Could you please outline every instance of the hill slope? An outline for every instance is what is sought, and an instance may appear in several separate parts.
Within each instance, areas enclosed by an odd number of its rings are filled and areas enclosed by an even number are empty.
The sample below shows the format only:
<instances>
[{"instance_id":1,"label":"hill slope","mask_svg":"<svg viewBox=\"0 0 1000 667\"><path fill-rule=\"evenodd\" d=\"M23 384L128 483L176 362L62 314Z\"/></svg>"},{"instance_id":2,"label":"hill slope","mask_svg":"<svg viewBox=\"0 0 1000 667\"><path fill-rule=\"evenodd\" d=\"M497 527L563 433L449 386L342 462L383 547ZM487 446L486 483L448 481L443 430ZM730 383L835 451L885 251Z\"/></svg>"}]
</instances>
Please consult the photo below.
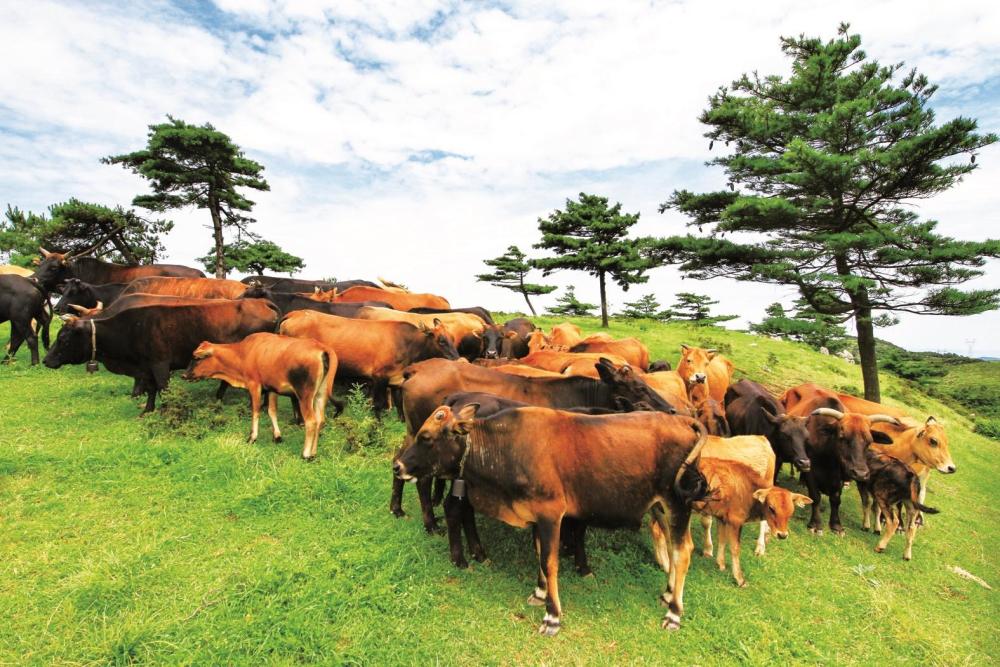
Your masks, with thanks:
<instances>
[{"instance_id":1,"label":"hill slope","mask_svg":"<svg viewBox=\"0 0 1000 667\"><path fill-rule=\"evenodd\" d=\"M319 662L486 664L505 663L640 663L981 664L996 661L997 594L952 573L956 565L999 585L998 444L972 433L969 419L891 376L883 376L885 402L947 421L958 474L932 477L928 503L943 510L918 535L912 563L901 561L902 541L896 537L885 555L872 552L877 536L861 533L857 494L848 489L842 513L848 535L808 535L805 511L797 512L789 541L771 543L765 558L754 558L746 536L743 561L750 588L739 590L710 560L696 556L688 580L684 626L678 634L660 631L662 575L655 566L646 533L594 531L588 542L596 578L581 580L563 560L564 631L552 641L534 634L542 613L524 603L534 584L535 558L529 533L480 518L482 538L492 560L460 572L449 565L445 538L423 534L412 486L406 492L408 519L396 520L387 512L390 455L403 430L392 418L380 431L360 409L324 432L315 464L301 462L302 430L287 426L284 444L244 444L250 421L241 392L233 391L221 407L211 401L215 386L173 380L166 413L137 420L139 404L127 396L132 381L104 371L89 377L80 366L57 371L28 367L26 349L13 367L0 367L0 505L3 509L0 570L0 662L47 664L66 662L288 663ZM611 333L644 339L655 357L675 361L681 342L718 347L747 375L776 389L808 380L855 392L860 388L859 368L797 345L712 328L614 323ZM597 320L582 320L584 328L596 331Z\"/></svg>"}]
</instances>

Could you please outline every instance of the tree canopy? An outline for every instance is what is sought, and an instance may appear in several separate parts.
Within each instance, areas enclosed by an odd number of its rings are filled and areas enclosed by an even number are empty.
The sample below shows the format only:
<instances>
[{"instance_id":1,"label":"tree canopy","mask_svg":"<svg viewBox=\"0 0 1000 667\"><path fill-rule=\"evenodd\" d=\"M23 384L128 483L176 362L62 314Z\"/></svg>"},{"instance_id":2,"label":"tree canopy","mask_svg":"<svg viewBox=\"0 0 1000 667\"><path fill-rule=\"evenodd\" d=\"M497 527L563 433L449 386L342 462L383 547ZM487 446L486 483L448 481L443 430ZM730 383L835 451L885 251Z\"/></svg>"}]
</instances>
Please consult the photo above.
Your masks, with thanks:
<instances>
[{"instance_id":1,"label":"tree canopy","mask_svg":"<svg viewBox=\"0 0 1000 667\"><path fill-rule=\"evenodd\" d=\"M654 294L650 293L643 296L635 301L629 302L625 302L621 311L616 316L626 319L650 319L662 321L670 319L671 315L671 311L663 309Z\"/></svg>"},{"instance_id":2,"label":"tree canopy","mask_svg":"<svg viewBox=\"0 0 1000 667\"><path fill-rule=\"evenodd\" d=\"M273 242L264 240L250 241L243 239L224 245L225 270L231 270L262 275L268 270L278 273L294 274L305 267L303 259L285 251ZM205 266L206 270L213 273L217 273L216 258L214 247L210 253L197 259Z\"/></svg>"},{"instance_id":3,"label":"tree canopy","mask_svg":"<svg viewBox=\"0 0 1000 667\"><path fill-rule=\"evenodd\" d=\"M74 198L51 206L47 216L24 211L8 205L4 220L0 220L0 250L7 254L10 262L26 266L37 257L39 245L53 251L75 254L90 251L96 256L109 261L127 264L152 263L165 250L161 238L173 228L173 222L143 218L130 209L125 209L120 206L113 208L94 203L83 202Z\"/></svg>"},{"instance_id":4,"label":"tree canopy","mask_svg":"<svg viewBox=\"0 0 1000 667\"><path fill-rule=\"evenodd\" d=\"M818 350L822 347L833 353L846 349L851 345L845 329L836 317L822 314L813 309L801 298L796 303L796 311L792 314L787 313L781 303L773 303L766 310L767 317L759 323L750 325L749 329L753 332L803 342Z\"/></svg>"},{"instance_id":5,"label":"tree canopy","mask_svg":"<svg viewBox=\"0 0 1000 667\"><path fill-rule=\"evenodd\" d=\"M487 282L495 286L518 292L522 294L532 315L537 315L529 297L547 294L555 290L556 286L529 283L525 283L525 277L532 268L531 264L523 252L517 246L511 245L504 254L496 258L484 260L484 263L495 270L491 273L477 274L477 281Z\"/></svg>"},{"instance_id":6,"label":"tree canopy","mask_svg":"<svg viewBox=\"0 0 1000 667\"><path fill-rule=\"evenodd\" d=\"M962 241L937 232L937 221L921 220L910 205L951 188L975 168L975 151L998 140L995 134L977 134L977 121L961 116L937 126L929 103L937 88L914 70L904 71L902 63L882 65L861 51L861 38L843 24L836 38L826 41L805 36L781 38L781 49L791 60L790 76L747 74L714 93L700 119L708 127L709 149L722 142L733 150L708 162L724 169L730 182L726 190L703 193L676 190L660 210L676 209L689 217L688 225L710 228L706 236L687 235L646 240L646 257L679 264L689 276L702 279L725 277L740 280L793 285L817 313L854 319L862 362L866 399L879 400L873 311L969 315L999 307L1000 290L960 290L956 286L980 275L986 258L1000 256L1000 240Z\"/></svg>"},{"instance_id":7,"label":"tree canopy","mask_svg":"<svg viewBox=\"0 0 1000 667\"><path fill-rule=\"evenodd\" d=\"M239 147L225 134L217 130L209 122L199 127L169 116L167 122L149 126L147 147L142 150L103 158L104 163L120 165L149 180L153 193L135 196L133 205L156 211L193 206L210 211L214 236L216 278L226 276L223 227L235 227L245 233L253 219L247 215L255 203L239 192L238 188L270 190L262 175L264 166L245 157Z\"/></svg>"},{"instance_id":8,"label":"tree canopy","mask_svg":"<svg viewBox=\"0 0 1000 667\"><path fill-rule=\"evenodd\" d=\"M677 293L675 303L668 313L671 318L681 320L686 320L699 325L712 325L737 318L737 315L711 315L711 307L720 303L705 295L687 292Z\"/></svg>"},{"instance_id":9,"label":"tree canopy","mask_svg":"<svg viewBox=\"0 0 1000 667\"><path fill-rule=\"evenodd\" d=\"M590 317L594 316L593 311L598 305L579 301L575 295L575 288L572 286L568 286L563 295L556 300L556 305L552 306L548 309L548 313L555 315L560 315L574 317Z\"/></svg>"},{"instance_id":10,"label":"tree canopy","mask_svg":"<svg viewBox=\"0 0 1000 667\"><path fill-rule=\"evenodd\" d=\"M610 206L606 197L581 193L577 201L567 199L565 210L556 210L545 219L539 218L539 229L542 233L542 240L533 247L552 251L556 256L531 260L534 266L541 269L546 276L557 270L566 269L584 271L599 278L602 326L608 327L608 314L606 290L606 281L609 277L627 292L630 285L648 281L643 272L654 264L640 256L636 243L627 238L629 228L638 222L639 214L622 214L620 202Z\"/></svg>"}]
</instances>

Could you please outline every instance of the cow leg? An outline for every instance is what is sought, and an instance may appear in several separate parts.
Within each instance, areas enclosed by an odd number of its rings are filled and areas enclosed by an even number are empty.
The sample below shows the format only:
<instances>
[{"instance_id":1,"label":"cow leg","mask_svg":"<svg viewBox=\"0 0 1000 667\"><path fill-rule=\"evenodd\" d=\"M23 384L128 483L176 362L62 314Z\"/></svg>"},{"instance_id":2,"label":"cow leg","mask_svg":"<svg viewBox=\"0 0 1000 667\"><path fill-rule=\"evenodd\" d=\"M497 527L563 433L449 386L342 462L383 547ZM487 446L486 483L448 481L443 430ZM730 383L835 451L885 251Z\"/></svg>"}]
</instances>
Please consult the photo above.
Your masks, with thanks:
<instances>
[{"instance_id":1,"label":"cow leg","mask_svg":"<svg viewBox=\"0 0 1000 667\"><path fill-rule=\"evenodd\" d=\"M547 586L546 569L542 567L541 544L537 524L532 526L532 537L539 564L536 587L533 592L528 598L527 603L531 606L540 606L544 605L547 598Z\"/></svg>"},{"instance_id":2,"label":"cow leg","mask_svg":"<svg viewBox=\"0 0 1000 667\"><path fill-rule=\"evenodd\" d=\"M820 536L823 532L821 514L820 510L822 495L817 481L811 471L802 474L808 490L808 495L812 501L811 508L811 517L808 526L809 531Z\"/></svg>"},{"instance_id":3,"label":"cow leg","mask_svg":"<svg viewBox=\"0 0 1000 667\"><path fill-rule=\"evenodd\" d=\"M559 632L561 623L561 607L558 589L558 578L561 517L553 519L540 518L536 525L539 542L539 551L540 567L543 568L547 585L545 605L546 613L539 628L539 633L548 636L554 636Z\"/></svg>"},{"instance_id":4,"label":"cow leg","mask_svg":"<svg viewBox=\"0 0 1000 667\"><path fill-rule=\"evenodd\" d=\"M931 473L931 469L927 468L918 475L919 485L920 490L919 491L918 498L921 504L926 505L925 501L927 490L927 483ZM924 514L914 508L915 516L915 525L920 526L924 526Z\"/></svg>"},{"instance_id":5,"label":"cow leg","mask_svg":"<svg viewBox=\"0 0 1000 667\"><path fill-rule=\"evenodd\" d=\"M313 450L313 441L316 436L317 419L314 410L315 407L313 397L308 390L297 391L297 394L300 398L299 405L304 423L304 441L302 454L302 458L307 461L312 461L315 457L315 453Z\"/></svg>"},{"instance_id":6,"label":"cow leg","mask_svg":"<svg viewBox=\"0 0 1000 667\"><path fill-rule=\"evenodd\" d=\"M151 366L147 389L147 402L144 413L152 412L155 408L155 402L157 394L168 386L170 370L168 363L162 362Z\"/></svg>"},{"instance_id":7,"label":"cow leg","mask_svg":"<svg viewBox=\"0 0 1000 667\"><path fill-rule=\"evenodd\" d=\"M593 572L589 566L585 547L587 522L565 517L562 522L560 531L564 545L574 557L574 566L581 577L593 576Z\"/></svg>"},{"instance_id":8,"label":"cow leg","mask_svg":"<svg viewBox=\"0 0 1000 667\"><path fill-rule=\"evenodd\" d=\"M700 520L704 533L702 555L710 558L713 556L714 548L711 531L713 520L712 515L700 515Z\"/></svg>"},{"instance_id":9,"label":"cow leg","mask_svg":"<svg viewBox=\"0 0 1000 667\"><path fill-rule=\"evenodd\" d=\"M766 545L770 530L766 520L762 520L760 523L759 533L754 553L757 557L766 554Z\"/></svg>"},{"instance_id":10,"label":"cow leg","mask_svg":"<svg viewBox=\"0 0 1000 667\"><path fill-rule=\"evenodd\" d=\"M863 516L862 521L862 528L866 531L872 527L870 521L872 498L867 483L859 482L857 486L860 498Z\"/></svg>"},{"instance_id":11,"label":"cow leg","mask_svg":"<svg viewBox=\"0 0 1000 667\"><path fill-rule=\"evenodd\" d=\"M26 328L24 335L24 339L29 349L31 356L31 365L38 365L40 361L38 346L38 337L36 333L29 324Z\"/></svg>"},{"instance_id":12,"label":"cow leg","mask_svg":"<svg viewBox=\"0 0 1000 667\"><path fill-rule=\"evenodd\" d=\"M433 512L433 506L431 502L431 495L432 477L426 477L420 479L416 482L425 530L430 534L436 534L441 532L441 528L438 524Z\"/></svg>"},{"instance_id":13,"label":"cow leg","mask_svg":"<svg viewBox=\"0 0 1000 667\"><path fill-rule=\"evenodd\" d=\"M462 540L462 500L450 494L444 500L444 512L448 537L450 558L452 563L457 567L463 569L467 568L469 564L465 557Z\"/></svg>"},{"instance_id":14,"label":"cow leg","mask_svg":"<svg viewBox=\"0 0 1000 667\"><path fill-rule=\"evenodd\" d=\"M254 384L248 384L247 387L250 398L252 414L252 428L249 436L247 442L251 444L255 443L257 439L259 430L259 419L262 400L262 391L260 385Z\"/></svg>"},{"instance_id":15,"label":"cow leg","mask_svg":"<svg viewBox=\"0 0 1000 667\"><path fill-rule=\"evenodd\" d=\"M912 549L913 543L917 529L917 518L921 515L912 504L906 503L907 518L906 537L906 541L903 555L903 559L907 561L912 560Z\"/></svg>"},{"instance_id":16,"label":"cow leg","mask_svg":"<svg viewBox=\"0 0 1000 667\"><path fill-rule=\"evenodd\" d=\"M716 562L717 566L720 571L725 571L726 567L725 552L728 544L730 546L730 539L731 525L720 519L718 528L720 545L716 557Z\"/></svg>"},{"instance_id":17,"label":"cow leg","mask_svg":"<svg viewBox=\"0 0 1000 667\"><path fill-rule=\"evenodd\" d=\"M436 506L440 504L443 498L446 484L444 479L436 478L434 480L433 486L432 505Z\"/></svg>"},{"instance_id":18,"label":"cow leg","mask_svg":"<svg viewBox=\"0 0 1000 667\"><path fill-rule=\"evenodd\" d=\"M730 525L728 530L729 536L729 548L732 565L732 571L738 587L746 587L746 581L741 567L740 560L741 543L742 525Z\"/></svg>"},{"instance_id":19,"label":"cow leg","mask_svg":"<svg viewBox=\"0 0 1000 667\"><path fill-rule=\"evenodd\" d=\"M372 378L371 393L375 415L377 419L381 420L383 411L388 407L388 396L389 382L387 378Z\"/></svg>"},{"instance_id":20,"label":"cow leg","mask_svg":"<svg viewBox=\"0 0 1000 667\"><path fill-rule=\"evenodd\" d=\"M222 401L224 397L226 392L230 385L224 381L220 381L219 385L217 389L215 397L217 401Z\"/></svg>"},{"instance_id":21,"label":"cow leg","mask_svg":"<svg viewBox=\"0 0 1000 667\"><path fill-rule=\"evenodd\" d=\"M20 346L26 337L22 324L11 319L11 336L8 345L8 351L6 356L4 362L8 364L13 360Z\"/></svg>"},{"instance_id":22,"label":"cow leg","mask_svg":"<svg viewBox=\"0 0 1000 667\"><path fill-rule=\"evenodd\" d=\"M689 528L690 518L690 510L679 503L675 503L671 508L669 523L669 535L671 543L671 568L672 590L671 597L668 603L668 610L662 623L664 629L676 630L680 628L681 616L683 612L683 595L686 576L690 563L693 546Z\"/></svg>"},{"instance_id":23,"label":"cow leg","mask_svg":"<svg viewBox=\"0 0 1000 667\"><path fill-rule=\"evenodd\" d=\"M313 411L315 423L311 448L311 454L314 459L317 454L318 450L318 440L326 419L326 405L328 399L325 386L325 378L321 376L313 398Z\"/></svg>"},{"instance_id":24,"label":"cow leg","mask_svg":"<svg viewBox=\"0 0 1000 667\"><path fill-rule=\"evenodd\" d=\"M272 424L272 430L273 440L276 444L282 442L282 435L278 423L278 409L277 407L278 395L275 391L268 394L268 415Z\"/></svg>"},{"instance_id":25,"label":"cow leg","mask_svg":"<svg viewBox=\"0 0 1000 667\"><path fill-rule=\"evenodd\" d=\"M400 421L405 421L405 416L403 410L403 403L402 399L401 386L397 385L390 386L390 389L392 402L396 410L397 415Z\"/></svg>"},{"instance_id":26,"label":"cow leg","mask_svg":"<svg viewBox=\"0 0 1000 667\"><path fill-rule=\"evenodd\" d=\"M890 505L886 505L882 508L885 521L881 538L875 548L876 553L880 553L884 552L893 535L894 535L899 524L899 521L896 509Z\"/></svg>"},{"instance_id":27,"label":"cow leg","mask_svg":"<svg viewBox=\"0 0 1000 667\"><path fill-rule=\"evenodd\" d=\"M390 512L398 518L405 516L407 515L401 506L402 497L405 483L404 481L394 476L392 484L392 490L390 500Z\"/></svg>"},{"instance_id":28,"label":"cow leg","mask_svg":"<svg viewBox=\"0 0 1000 667\"><path fill-rule=\"evenodd\" d=\"M463 498L461 506L462 512L462 522L468 546L469 551L473 558L479 562L485 561L487 556L479 537L475 519L475 514L474 509L467 498Z\"/></svg>"},{"instance_id":29,"label":"cow leg","mask_svg":"<svg viewBox=\"0 0 1000 667\"><path fill-rule=\"evenodd\" d=\"M841 484L837 484L834 489L829 495L830 505L830 512L829 527L833 533L843 536L845 532L840 520L839 511L843 486Z\"/></svg>"},{"instance_id":30,"label":"cow leg","mask_svg":"<svg viewBox=\"0 0 1000 667\"><path fill-rule=\"evenodd\" d=\"M295 425L304 425L304 421L298 398L293 395L290 399L292 407L292 418L291 423Z\"/></svg>"},{"instance_id":31,"label":"cow leg","mask_svg":"<svg viewBox=\"0 0 1000 667\"><path fill-rule=\"evenodd\" d=\"M670 550L668 544L668 536L669 529L666 525L665 518L662 511L657 507L654 506L650 511L650 531L653 544L654 554L654 558L669 579L670 567ZM669 600L666 596L661 599L665 605Z\"/></svg>"}]
</instances>

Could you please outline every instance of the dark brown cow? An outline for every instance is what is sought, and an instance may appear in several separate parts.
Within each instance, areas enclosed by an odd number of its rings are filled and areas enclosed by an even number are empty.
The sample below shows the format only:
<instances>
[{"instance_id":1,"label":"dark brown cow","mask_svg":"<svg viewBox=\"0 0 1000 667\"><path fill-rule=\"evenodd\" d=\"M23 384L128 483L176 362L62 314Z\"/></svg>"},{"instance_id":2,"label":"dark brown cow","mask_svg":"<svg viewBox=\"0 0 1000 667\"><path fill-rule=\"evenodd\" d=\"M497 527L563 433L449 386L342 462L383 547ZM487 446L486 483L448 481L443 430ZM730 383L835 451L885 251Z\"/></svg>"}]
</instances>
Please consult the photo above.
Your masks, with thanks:
<instances>
[{"instance_id":1,"label":"dark brown cow","mask_svg":"<svg viewBox=\"0 0 1000 667\"><path fill-rule=\"evenodd\" d=\"M252 427L248 442L253 443L257 441L262 397L266 395L274 442L281 442L282 438L277 418L277 398L279 394L294 397L303 419L305 428L303 459L312 461L317 452L319 433L325 420L326 399L332 397L338 359L333 351L315 341L261 332L248 336L240 342L227 344L214 344L206 340L195 349L192 360L184 379L193 380L215 378L234 386L247 389L250 395L252 412ZM337 404L337 415L343 406Z\"/></svg>"},{"instance_id":2,"label":"dark brown cow","mask_svg":"<svg viewBox=\"0 0 1000 667\"><path fill-rule=\"evenodd\" d=\"M666 508L669 514L665 528L673 560L664 599L670 607L661 625L668 629L679 629L683 607L684 584L693 547L688 527L692 503L705 497L708 485L695 464L705 439L704 428L691 418L646 412L601 416L587 416L537 407L506 410L486 419L475 419L475 403L455 414L443 404L426 420L411 443L395 460L394 472L406 480L432 475L461 479L473 508L515 527L533 526L539 558L538 584L528 603L546 605L546 614L538 632L553 637L562 626L558 580L560 534L564 516L611 528L636 527L654 504Z\"/></svg>"},{"instance_id":3,"label":"dark brown cow","mask_svg":"<svg viewBox=\"0 0 1000 667\"><path fill-rule=\"evenodd\" d=\"M167 295L189 298L216 299L236 299L241 298L248 286L238 281L206 278L150 277L135 279L123 290L122 295L139 293Z\"/></svg>"},{"instance_id":4,"label":"dark brown cow","mask_svg":"<svg viewBox=\"0 0 1000 667\"><path fill-rule=\"evenodd\" d=\"M776 458L774 482L783 463L789 460L799 471L809 471L810 461L806 452L808 433L806 417L786 415L784 407L773 398L766 388L758 383L744 379L730 386L726 393L726 414L729 425L734 435L763 435L768 439L774 451Z\"/></svg>"},{"instance_id":5,"label":"dark brown cow","mask_svg":"<svg viewBox=\"0 0 1000 667\"><path fill-rule=\"evenodd\" d=\"M873 442L891 444L892 438L881 432L872 430L871 425L878 422L896 422L895 418L885 415L875 415L869 416L846 412L839 400L832 397L818 396L796 404L788 411L791 416L806 417L809 434L806 450L811 463L810 471L801 473L813 502L809 530L817 534L822 534L820 504L822 495L826 494L830 501L829 527L835 534L844 534L844 529L840 522L839 511L844 482L849 479L861 482L867 481L869 472L864 453Z\"/></svg>"},{"instance_id":6,"label":"dark brown cow","mask_svg":"<svg viewBox=\"0 0 1000 667\"><path fill-rule=\"evenodd\" d=\"M263 298L271 301L276 305L283 316L297 310L310 310L343 317L354 317L360 308L368 306L377 307L389 307L385 302L368 302L346 303L341 304L320 302L302 295L293 293L276 291L256 285L251 284L239 298Z\"/></svg>"},{"instance_id":7,"label":"dark brown cow","mask_svg":"<svg viewBox=\"0 0 1000 667\"><path fill-rule=\"evenodd\" d=\"M674 408L651 389L627 366L618 368L605 360L597 364L602 379L598 380L577 376L553 378L521 377L466 363L451 363L441 360L430 360L405 369L401 399L408 438L413 438L426 418L449 394L462 391L484 392L534 405L563 409L582 407L597 407L618 410L623 399L632 405L644 403L659 411L671 413ZM429 532L437 531L437 523L433 514L429 479L417 483L425 529ZM401 506L403 487L398 481L394 485L389 510L398 517L405 516Z\"/></svg>"},{"instance_id":8,"label":"dark brown cow","mask_svg":"<svg viewBox=\"0 0 1000 667\"><path fill-rule=\"evenodd\" d=\"M52 314L45 308L48 303L48 295L36 281L16 274L0 275L0 323L11 321L11 335L7 353L4 357L4 363L9 363L15 356L22 342L26 342L31 354L31 365L39 364L38 338L35 330L32 326L32 320L36 321L41 331L45 349L49 349L49 326Z\"/></svg>"},{"instance_id":9,"label":"dark brown cow","mask_svg":"<svg viewBox=\"0 0 1000 667\"><path fill-rule=\"evenodd\" d=\"M504 336L505 340L501 344L501 349L500 356L506 358L520 358L525 356L529 353L528 344L528 337L536 328L534 324L525 318L516 318L507 322L503 326ZM516 336L509 336L512 332Z\"/></svg>"},{"instance_id":10,"label":"dark brown cow","mask_svg":"<svg viewBox=\"0 0 1000 667\"><path fill-rule=\"evenodd\" d=\"M312 338L335 351L339 361L338 374L371 382L371 394L376 412L380 414L388 405L389 386L403 383L403 368L415 362L437 357L457 359L459 354L443 326L438 325L433 328L417 326L404 322L356 320L310 311L295 311L282 318L280 333L301 338Z\"/></svg>"},{"instance_id":11,"label":"dark brown cow","mask_svg":"<svg viewBox=\"0 0 1000 667\"><path fill-rule=\"evenodd\" d=\"M43 256L34 275L45 289L52 291L67 279L76 278L91 284L126 283L138 278L152 276L198 277L204 277L204 273L200 270L180 265L164 264L156 264L129 266L110 263L93 258L48 251L43 248L38 248Z\"/></svg>"},{"instance_id":12,"label":"dark brown cow","mask_svg":"<svg viewBox=\"0 0 1000 667\"><path fill-rule=\"evenodd\" d=\"M78 364L93 360L103 363L110 372L132 376L147 393L145 412L154 410L156 394L168 385L170 371L187 368L194 351L202 341L236 342L253 333L275 330L279 314L272 303L262 300L188 299L143 295L120 298L108 311L90 319L68 318L44 361L46 367L57 368L64 364ZM126 307L121 301L136 299L136 304Z\"/></svg>"},{"instance_id":13,"label":"dark brown cow","mask_svg":"<svg viewBox=\"0 0 1000 667\"><path fill-rule=\"evenodd\" d=\"M72 278L65 281L61 296L54 309L57 314L72 314L75 309L71 306L78 306L89 309L95 308L99 302L105 306L114 302L128 286L128 283L109 283L101 285L95 285Z\"/></svg>"},{"instance_id":14,"label":"dark brown cow","mask_svg":"<svg viewBox=\"0 0 1000 667\"><path fill-rule=\"evenodd\" d=\"M279 276L257 275L259 276L247 276L241 280L244 284L260 286L278 293L293 293L312 292L316 289L325 290L337 289L345 290L355 286L364 286L378 288L376 283L365 280L358 280L336 281L337 282L308 280Z\"/></svg>"}]
</instances>

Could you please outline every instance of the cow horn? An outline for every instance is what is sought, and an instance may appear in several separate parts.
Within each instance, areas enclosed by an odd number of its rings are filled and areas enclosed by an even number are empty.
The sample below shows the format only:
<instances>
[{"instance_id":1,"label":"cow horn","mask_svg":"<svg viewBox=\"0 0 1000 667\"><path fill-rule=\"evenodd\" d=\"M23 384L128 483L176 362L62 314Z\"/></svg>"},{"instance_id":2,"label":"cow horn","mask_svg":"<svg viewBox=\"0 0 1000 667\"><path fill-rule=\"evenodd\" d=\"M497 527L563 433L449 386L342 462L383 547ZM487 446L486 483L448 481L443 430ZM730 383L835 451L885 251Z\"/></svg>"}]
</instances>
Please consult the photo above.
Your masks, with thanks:
<instances>
[{"instance_id":1,"label":"cow horn","mask_svg":"<svg viewBox=\"0 0 1000 667\"><path fill-rule=\"evenodd\" d=\"M48 258L52 253L44 248L44 247L39 246L39 250L43 256L43 257Z\"/></svg>"},{"instance_id":2,"label":"cow horn","mask_svg":"<svg viewBox=\"0 0 1000 667\"><path fill-rule=\"evenodd\" d=\"M873 423L890 423L898 426L902 425L898 419L894 417L888 415L882 414L875 414L870 416L870 421Z\"/></svg>"},{"instance_id":3,"label":"cow horn","mask_svg":"<svg viewBox=\"0 0 1000 667\"><path fill-rule=\"evenodd\" d=\"M94 309L98 311L100 311L104 309L104 305L102 301L98 300L96 305Z\"/></svg>"},{"instance_id":4,"label":"cow horn","mask_svg":"<svg viewBox=\"0 0 1000 667\"><path fill-rule=\"evenodd\" d=\"M840 411L834 409L828 408L818 408L811 413L812 415L825 416L834 418L840 420L844 417L844 413Z\"/></svg>"},{"instance_id":5,"label":"cow horn","mask_svg":"<svg viewBox=\"0 0 1000 667\"><path fill-rule=\"evenodd\" d=\"M78 312L85 315L88 310L87 308L77 304L69 304L70 308L72 308Z\"/></svg>"}]
</instances>

